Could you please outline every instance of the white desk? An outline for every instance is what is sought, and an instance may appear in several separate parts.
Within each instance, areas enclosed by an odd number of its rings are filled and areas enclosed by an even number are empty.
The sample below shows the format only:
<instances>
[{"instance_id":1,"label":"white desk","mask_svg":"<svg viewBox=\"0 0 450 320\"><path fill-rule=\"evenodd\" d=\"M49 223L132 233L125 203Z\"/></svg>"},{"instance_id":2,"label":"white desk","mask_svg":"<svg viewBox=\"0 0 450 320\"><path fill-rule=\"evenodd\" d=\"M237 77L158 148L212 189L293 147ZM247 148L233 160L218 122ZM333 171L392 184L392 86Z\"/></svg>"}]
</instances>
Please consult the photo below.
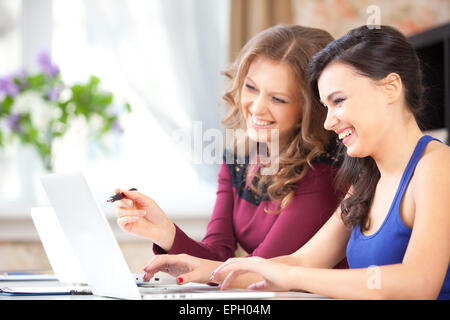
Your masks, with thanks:
<instances>
[{"instance_id":1,"label":"white desk","mask_svg":"<svg viewBox=\"0 0 450 320\"><path fill-rule=\"evenodd\" d=\"M25 296L16 296L0 295L0 300L113 300L115 299L94 295L47 295ZM0 288L9 287L63 287L68 285L57 281L0 281ZM319 295L299 292L281 292L276 296L268 300L317 300L330 299Z\"/></svg>"}]
</instances>

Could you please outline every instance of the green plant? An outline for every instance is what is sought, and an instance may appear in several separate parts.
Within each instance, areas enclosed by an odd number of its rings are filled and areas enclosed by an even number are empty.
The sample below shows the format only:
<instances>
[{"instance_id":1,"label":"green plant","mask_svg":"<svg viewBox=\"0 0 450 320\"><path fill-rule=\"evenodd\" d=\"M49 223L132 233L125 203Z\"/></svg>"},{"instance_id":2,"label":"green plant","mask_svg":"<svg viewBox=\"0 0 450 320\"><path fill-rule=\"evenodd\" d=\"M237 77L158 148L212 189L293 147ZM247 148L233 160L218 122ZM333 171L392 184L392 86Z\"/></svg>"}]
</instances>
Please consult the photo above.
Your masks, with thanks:
<instances>
[{"instance_id":1,"label":"green plant","mask_svg":"<svg viewBox=\"0 0 450 320\"><path fill-rule=\"evenodd\" d=\"M55 138L63 137L74 119L81 116L90 127L90 132L94 142L101 144L103 136L111 131L123 132L118 120L122 112L132 112L129 103L124 103L124 107L118 108L114 101L113 94L100 88L100 79L92 75L87 82L68 85L63 81L58 67L52 63L48 54L44 52L37 55L37 61L40 68L39 72L30 75L24 70L0 79L0 147L18 138L22 144L32 145L37 151L46 169L52 171L52 144Z\"/></svg>"}]
</instances>

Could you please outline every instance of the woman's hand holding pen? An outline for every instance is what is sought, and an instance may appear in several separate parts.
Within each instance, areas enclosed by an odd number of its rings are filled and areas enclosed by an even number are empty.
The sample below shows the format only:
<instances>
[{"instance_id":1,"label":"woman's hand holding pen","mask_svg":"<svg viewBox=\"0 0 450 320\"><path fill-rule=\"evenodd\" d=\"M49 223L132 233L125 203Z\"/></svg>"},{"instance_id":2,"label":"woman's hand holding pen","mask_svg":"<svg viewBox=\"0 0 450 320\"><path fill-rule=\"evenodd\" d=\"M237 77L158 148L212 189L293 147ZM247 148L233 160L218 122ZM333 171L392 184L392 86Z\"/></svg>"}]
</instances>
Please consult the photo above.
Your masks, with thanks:
<instances>
[{"instance_id":1,"label":"woman's hand holding pen","mask_svg":"<svg viewBox=\"0 0 450 320\"><path fill-rule=\"evenodd\" d=\"M131 191L116 189L115 194L122 192L127 197L114 203L117 209L117 224L125 231L150 240L168 252L172 247L175 236L175 226L153 199L150 198L137 191Z\"/></svg>"}]
</instances>

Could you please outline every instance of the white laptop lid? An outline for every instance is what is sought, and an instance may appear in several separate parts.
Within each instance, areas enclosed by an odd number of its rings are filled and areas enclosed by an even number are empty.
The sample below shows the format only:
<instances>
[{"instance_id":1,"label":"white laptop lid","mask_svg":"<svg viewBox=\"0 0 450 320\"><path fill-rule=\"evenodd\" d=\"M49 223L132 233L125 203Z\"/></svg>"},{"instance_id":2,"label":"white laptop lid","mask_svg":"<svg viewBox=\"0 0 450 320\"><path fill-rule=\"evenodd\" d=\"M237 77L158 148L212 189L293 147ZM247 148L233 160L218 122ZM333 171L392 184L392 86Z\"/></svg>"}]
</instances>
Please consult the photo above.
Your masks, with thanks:
<instances>
[{"instance_id":1,"label":"white laptop lid","mask_svg":"<svg viewBox=\"0 0 450 320\"><path fill-rule=\"evenodd\" d=\"M140 299L141 295L110 227L106 219L98 205L82 172L74 172L70 173L59 173L43 176L41 180L50 202L59 220L61 226L73 250L75 257L78 261L89 286L94 294L104 296L128 299Z\"/></svg>"},{"instance_id":2,"label":"white laptop lid","mask_svg":"<svg viewBox=\"0 0 450 320\"><path fill-rule=\"evenodd\" d=\"M60 282L69 283L87 283L78 262L58 220L52 207L37 207L31 209L31 216L43 246L56 277Z\"/></svg>"},{"instance_id":3,"label":"white laptop lid","mask_svg":"<svg viewBox=\"0 0 450 320\"><path fill-rule=\"evenodd\" d=\"M245 299L266 298L275 296L275 292L269 292L238 290L224 292L203 284L194 284L161 289L155 288L141 288L142 292L138 288L109 225L97 203L82 172L74 172L72 173L60 173L48 175L41 178L46 193L63 230L90 288L94 294L102 296L129 299Z\"/></svg>"}]
</instances>

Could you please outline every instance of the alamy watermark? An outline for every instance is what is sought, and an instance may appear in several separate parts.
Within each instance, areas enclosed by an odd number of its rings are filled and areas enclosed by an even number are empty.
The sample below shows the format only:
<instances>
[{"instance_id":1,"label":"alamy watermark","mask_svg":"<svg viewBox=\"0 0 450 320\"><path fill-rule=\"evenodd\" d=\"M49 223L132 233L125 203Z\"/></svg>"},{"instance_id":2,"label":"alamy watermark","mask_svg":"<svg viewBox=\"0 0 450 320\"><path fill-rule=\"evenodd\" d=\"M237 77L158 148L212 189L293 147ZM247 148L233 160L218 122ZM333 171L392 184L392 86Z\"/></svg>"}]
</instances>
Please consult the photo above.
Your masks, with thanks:
<instances>
[{"instance_id":1,"label":"alamy watermark","mask_svg":"<svg viewBox=\"0 0 450 320\"><path fill-rule=\"evenodd\" d=\"M366 273L369 275L366 281L366 287L371 290L380 290L381 288L381 270L379 266L374 265L367 267Z\"/></svg>"},{"instance_id":2,"label":"alamy watermark","mask_svg":"<svg viewBox=\"0 0 450 320\"><path fill-rule=\"evenodd\" d=\"M372 30L373 29L380 29L381 27L381 10L379 6L375 5L371 5L367 7L366 12L369 15L366 21L366 27Z\"/></svg>"},{"instance_id":3,"label":"alamy watermark","mask_svg":"<svg viewBox=\"0 0 450 320\"><path fill-rule=\"evenodd\" d=\"M246 162L252 164L261 164L261 175L271 175L278 172L279 166L278 156L279 154L279 129L259 129L257 133L260 143L250 138L245 130L241 129L230 129L220 130L216 128L209 128L204 131L202 121L193 121L192 126L189 128L176 130L171 134L171 138L175 145L182 150L192 164L221 164L224 160L228 164L243 164ZM224 158L224 154L225 148L227 151Z\"/></svg>"}]
</instances>

